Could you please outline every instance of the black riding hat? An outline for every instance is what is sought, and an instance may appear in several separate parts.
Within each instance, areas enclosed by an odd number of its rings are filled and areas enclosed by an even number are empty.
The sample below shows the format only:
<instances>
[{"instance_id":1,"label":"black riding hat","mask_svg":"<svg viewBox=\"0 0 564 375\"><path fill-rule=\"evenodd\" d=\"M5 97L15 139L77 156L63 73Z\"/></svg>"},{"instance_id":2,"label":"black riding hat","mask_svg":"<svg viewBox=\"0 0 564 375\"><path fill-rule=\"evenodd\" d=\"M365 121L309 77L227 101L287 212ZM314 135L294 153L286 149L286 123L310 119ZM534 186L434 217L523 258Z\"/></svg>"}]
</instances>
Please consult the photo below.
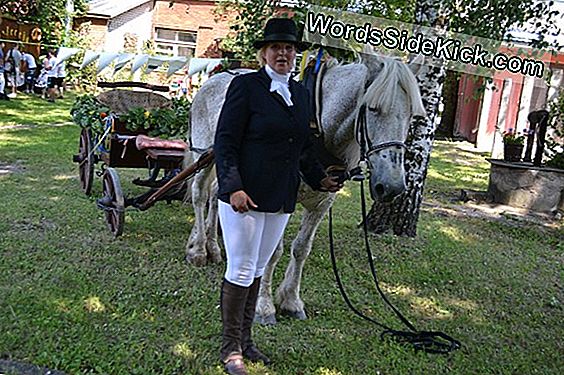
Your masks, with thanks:
<instances>
[{"instance_id":1,"label":"black riding hat","mask_svg":"<svg viewBox=\"0 0 564 375\"><path fill-rule=\"evenodd\" d=\"M263 40L258 40L253 43L253 46L258 49L269 43L278 42L290 43L295 45L298 50L304 50L308 48L310 44L306 42L303 42L298 39L298 33L296 25L292 19L282 18L273 18L268 20L264 30L264 36Z\"/></svg>"}]
</instances>

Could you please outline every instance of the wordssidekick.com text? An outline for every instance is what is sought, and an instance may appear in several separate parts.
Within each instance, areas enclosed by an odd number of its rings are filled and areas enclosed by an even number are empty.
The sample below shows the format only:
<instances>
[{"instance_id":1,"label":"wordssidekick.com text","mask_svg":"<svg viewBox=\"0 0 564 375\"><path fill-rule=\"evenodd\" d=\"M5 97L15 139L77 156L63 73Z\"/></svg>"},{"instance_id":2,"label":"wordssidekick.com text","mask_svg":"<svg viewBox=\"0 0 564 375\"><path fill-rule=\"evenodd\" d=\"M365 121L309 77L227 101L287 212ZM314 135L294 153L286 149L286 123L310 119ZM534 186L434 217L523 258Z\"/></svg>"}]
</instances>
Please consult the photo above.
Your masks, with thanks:
<instances>
[{"instance_id":1,"label":"wordssidekick.com text","mask_svg":"<svg viewBox=\"0 0 564 375\"><path fill-rule=\"evenodd\" d=\"M543 77L545 70L545 64L541 60L512 55L501 52L492 53L481 43L477 42L467 45L461 40L439 36L427 36L422 33L409 31L401 28L399 21L393 25L380 28L369 22L365 22L361 25L354 23L340 21L333 15L309 10L306 19L306 36L319 36L332 39L336 43L335 47L343 47L344 43L338 41L347 41L379 48L379 52L383 48L461 64L471 65L483 68L501 71L505 70L511 73L517 73L534 77ZM415 25L405 24L416 29Z\"/></svg>"}]
</instances>

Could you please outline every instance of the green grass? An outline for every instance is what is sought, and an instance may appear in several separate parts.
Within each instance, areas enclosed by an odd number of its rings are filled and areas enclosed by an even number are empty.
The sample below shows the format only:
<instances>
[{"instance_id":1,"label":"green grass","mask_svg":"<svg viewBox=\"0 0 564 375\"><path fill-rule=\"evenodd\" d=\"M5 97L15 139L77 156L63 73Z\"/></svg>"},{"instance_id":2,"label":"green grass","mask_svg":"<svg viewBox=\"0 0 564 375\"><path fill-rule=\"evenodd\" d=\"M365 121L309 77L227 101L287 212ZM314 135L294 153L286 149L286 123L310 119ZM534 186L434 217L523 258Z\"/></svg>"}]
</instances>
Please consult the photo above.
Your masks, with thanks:
<instances>
[{"instance_id":1,"label":"green grass","mask_svg":"<svg viewBox=\"0 0 564 375\"><path fill-rule=\"evenodd\" d=\"M8 165L17 166L15 173L0 173L0 358L28 362L74 374L222 374L217 358L220 340L219 287L224 265L195 268L184 263L184 250L193 218L192 209L177 203L160 203L146 212L127 211L125 234L114 240L106 228L102 213L95 206L95 198L101 195L100 179L96 178L92 197L86 197L79 189L76 166L70 160L77 147L79 128L69 124L70 98L53 104L21 96L9 102L0 102L0 171ZM561 374L564 363L562 359L563 277L562 257L564 237L562 225L543 226L534 224L516 226L513 222L456 215L456 204L449 200L462 189L486 190L488 169L482 156L457 149L457 144L437 142L429 173L426 201L450 209L444 212L423 208L417 238L373 237L372 245L383 286L399 309L421 329L443 331L463 341L463 349L445 357L425 354L379 339L380 329L353 316L340 297L330 268L326 220L322 224L304 271L302 294L310 319L302 322L280 317L277 327L256 327L256 342L276 363L270 368L251 366L251 374L291 375L434 374ZM395 328L402 326L381 303L371 283L359 229L358 185L348 184L334 206L337 254L348 292L358 308ZM141 192L128 181L146 171L119 170L125 192ZM286 234L287 245L299 224L294 216ZM274 278L277 286L289 257L286 253Z\"/></svg>"},{"instance_id":2,"label":"green grass","mask_svg":"<svg viewBox=\"0 0 564 375\"><path fill-rule=\"evenodd\" d=\"M17 98L6 101L0 101L0 129L16 125L44 125L70 123L72 120L69 115L69 109L75 96L73 92L66 92L66 97L63 99L58 99L55 104L42 99L35 95L19 93Z\"/></svg>"}]
</instances>

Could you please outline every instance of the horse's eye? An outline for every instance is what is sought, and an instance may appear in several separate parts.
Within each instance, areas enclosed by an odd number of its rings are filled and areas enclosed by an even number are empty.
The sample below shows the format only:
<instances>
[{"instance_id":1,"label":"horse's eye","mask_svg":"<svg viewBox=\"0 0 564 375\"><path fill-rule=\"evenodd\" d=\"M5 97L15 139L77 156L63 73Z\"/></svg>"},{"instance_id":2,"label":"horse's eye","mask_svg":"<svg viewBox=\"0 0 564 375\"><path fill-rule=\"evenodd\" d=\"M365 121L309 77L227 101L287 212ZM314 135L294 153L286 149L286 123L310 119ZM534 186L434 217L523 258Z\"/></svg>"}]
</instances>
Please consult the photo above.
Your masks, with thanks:
<instances>
[{"instance_id":1,"label":"horse's eye","mask_svg":"<svg viewBox=\"0 0 564 375\"><path fill-rule=\"evenodd\" d=\"M378 108L374 107L368 107L368 110L376 114L380 114L380 112Z\"/></svg>"}]
</instances>

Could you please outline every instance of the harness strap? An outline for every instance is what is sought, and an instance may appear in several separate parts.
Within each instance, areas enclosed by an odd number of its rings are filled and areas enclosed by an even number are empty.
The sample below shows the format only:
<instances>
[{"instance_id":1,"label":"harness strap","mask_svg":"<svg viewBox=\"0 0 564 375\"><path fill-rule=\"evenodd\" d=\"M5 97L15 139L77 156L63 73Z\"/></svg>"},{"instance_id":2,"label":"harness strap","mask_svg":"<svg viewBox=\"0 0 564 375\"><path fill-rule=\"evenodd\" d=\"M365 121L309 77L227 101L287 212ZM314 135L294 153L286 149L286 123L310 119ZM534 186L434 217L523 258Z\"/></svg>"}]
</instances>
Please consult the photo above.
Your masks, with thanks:
<instances>
[{"instance_id":1,"label":"harness strap","mask_svg":"<svg viewBox=\"0 0 564 375\"><path fill-rule=\"evenodd\" d=\"M403 148L407 150L407 147L404 142L398 141L391 141L380 143L376 145L373 145L370 140L367 133L366 118L366 104L362 104L359 109L355 123L355 137L360 147L361 160L368 160L369 156L374 153L378 152L384 149L392 147L398 147Z\"/></svg>"},{"instance_id":2,"label":"harness strap","mask_svg":"<svg viewBox=\"0 0 564 375\"><path fill-rule=\"evenodd\" d=\"M213 149L213 146L207 147L209 148L199 148L190 146L189 150L193 152L195 152L201 155Z\"/></svg>"}]
</instances>

